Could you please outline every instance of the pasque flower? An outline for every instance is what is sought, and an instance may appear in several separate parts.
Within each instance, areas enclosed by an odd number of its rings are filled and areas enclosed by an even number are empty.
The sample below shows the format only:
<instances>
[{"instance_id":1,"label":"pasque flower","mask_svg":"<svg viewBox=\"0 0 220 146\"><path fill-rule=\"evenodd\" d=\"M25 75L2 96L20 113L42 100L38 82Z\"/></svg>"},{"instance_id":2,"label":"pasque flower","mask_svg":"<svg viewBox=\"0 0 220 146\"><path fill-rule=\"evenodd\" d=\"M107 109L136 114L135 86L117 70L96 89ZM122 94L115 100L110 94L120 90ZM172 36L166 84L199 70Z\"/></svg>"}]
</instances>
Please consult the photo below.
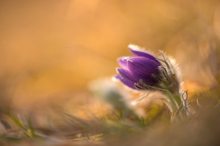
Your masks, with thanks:
<instances>
[{"instance_id":1,"label":"pasque flower","mask_svg":"<svg viewBox=\"0 0 220 146\"><path fill-rule=\"evenodd\" d=\"M141 90L147 89L150 87L157 86L160 80L160 68L161 64L158 59L151 54L143 50L140 50L139 47L133 45L129 45L129 48L134 55L135 56L127 57L122 57L118 59L118 62L120 66L121 67L117 68L118 75L116 75L116 78L120 80L122 82L127 86L134 89Z\"/></svg>"},{"instance_id":2,"label":"pasque flower","mask_svg":"<svg viewBox=\"0 0 220 146\"><path fill-rule=\"evenodd\" d=\"M160 91L165 94L167 98L165 101L169 108L172 114L180 113L185 115L189 112L188 107L187 100L185 97L186 93L182 91L181 86L181 82L179 74L179 70L174 61L174 60L167 56L162 52L159 58L136 45L129 45L128 47L134 56L121 57L117 60L120 66L116 70L118 74L114 77L120 81L126 86L135 90L142 91L154 90L155 91Z\"/></svg>"}]
</instances>

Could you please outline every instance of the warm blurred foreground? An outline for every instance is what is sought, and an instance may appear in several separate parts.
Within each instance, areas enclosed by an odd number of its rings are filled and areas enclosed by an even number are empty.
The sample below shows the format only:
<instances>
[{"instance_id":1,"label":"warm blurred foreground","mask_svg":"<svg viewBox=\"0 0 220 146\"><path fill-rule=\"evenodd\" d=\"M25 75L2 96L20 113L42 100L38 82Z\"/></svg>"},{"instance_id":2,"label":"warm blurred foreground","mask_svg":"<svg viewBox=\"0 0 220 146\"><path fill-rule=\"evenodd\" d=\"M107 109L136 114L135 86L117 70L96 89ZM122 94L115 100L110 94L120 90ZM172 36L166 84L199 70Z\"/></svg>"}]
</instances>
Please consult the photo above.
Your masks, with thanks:
<instances>
[{"instance_id":1,"label":"warm blurred foreground","mask_svg":"<svg viewBox=\"0 0 220 146\"><path fill-rule=\"evenodd\" d=\"M117 146L126 145L130 146L137 145L153 145L157 146L161 145L174 146L178 145L183 146L193 146L198 145L202 146L213 145L219 145L219 139L220 129L219 125L220 119L219 113L220 109L219 100L220 93L218 89L214 89L207 92L201 93L196 96L200 99L198 103L192 105L195 111L194 115L181 121L177 121L170 123L166 110L158 108L157 106L147 107L148 111L148 117L137 119L131 115L134 115L127 111L121 112L125 114L119 114L118 112L124 109L115 109L110 113L101 118L98 118L93 115L87 120L64 113L62 109L55 107L41 111L37 108L37 113L33 113L30 115L21 115L17 117L10 112L9 117L5 116L1 118L1 122L9 121L11 127L3 128L1 125L1 139L0 144L6 146L12 145L19 146L40 145L44 146L57 145L62 146L85 145L119 145ZM7 119L10 117L11 115L11 119ZM41 118L37 116L43 116Z\"/></svg>"},{"instance_id":2,"label":"warm blurred foreground","mask_svg":"<svg viewBox=\"0 0 220 146\"><path fill-rule=\"evenodd\" d=\"M1 122L0 129L0 145L46 145L129 145L181 145L185 146L204 145L219 145L218 135L220 134L219 117L220 110L219 103L220 95L219 90L220 70L219 65L220 49L220 4L218 0L198 0L194 1L158 0L135 1L129 0L124 1L82 0L53 0L25 1L1 0L0 5L0 87L0 118ZM118 101L101 100L107 96L103 93L97 94L87 88L91 81L104 77L115 75L116 58L123 55L129 55L127 48L128 43L136 43L149 49L157 54L159 49L163 50L176 59L182 71L184 83L184 88L188 91L192 108L195 112L194 116L187 119L170 124L169 113L160 102L151 103L147 98L135 107L129 107ZM130 101L135 99L137 95L130 97Z\"/></svg>"}]
</instances>

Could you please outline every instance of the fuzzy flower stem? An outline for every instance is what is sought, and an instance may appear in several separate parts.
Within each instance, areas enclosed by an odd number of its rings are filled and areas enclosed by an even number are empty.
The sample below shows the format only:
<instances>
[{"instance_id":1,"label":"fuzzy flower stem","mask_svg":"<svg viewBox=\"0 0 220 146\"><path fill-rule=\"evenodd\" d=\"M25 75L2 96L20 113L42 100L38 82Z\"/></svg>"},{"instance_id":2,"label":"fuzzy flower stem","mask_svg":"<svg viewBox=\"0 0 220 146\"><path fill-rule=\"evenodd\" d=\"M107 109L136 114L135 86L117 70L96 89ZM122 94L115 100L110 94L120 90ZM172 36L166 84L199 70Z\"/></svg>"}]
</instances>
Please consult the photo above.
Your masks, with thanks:
<instances>
[{"instance_id":1,"label":"fuzzy flower stem","mask_svg":"<svg viewBox=\"0 0 220 146\"><path fill-rule=\"evenodd\" d=\"M187 107L186 106L185 100L183 99L183 95L182 95L179 93L174 94L168 91L165 94L167 98L168 98L172 101L172 105L174 105L171 107L175 108L172 110L176 112L172 113L172 117L170 118L174 119L179 118L181 119L187 116L188 111L189 112Z\"/></svg>"}]
</instances>

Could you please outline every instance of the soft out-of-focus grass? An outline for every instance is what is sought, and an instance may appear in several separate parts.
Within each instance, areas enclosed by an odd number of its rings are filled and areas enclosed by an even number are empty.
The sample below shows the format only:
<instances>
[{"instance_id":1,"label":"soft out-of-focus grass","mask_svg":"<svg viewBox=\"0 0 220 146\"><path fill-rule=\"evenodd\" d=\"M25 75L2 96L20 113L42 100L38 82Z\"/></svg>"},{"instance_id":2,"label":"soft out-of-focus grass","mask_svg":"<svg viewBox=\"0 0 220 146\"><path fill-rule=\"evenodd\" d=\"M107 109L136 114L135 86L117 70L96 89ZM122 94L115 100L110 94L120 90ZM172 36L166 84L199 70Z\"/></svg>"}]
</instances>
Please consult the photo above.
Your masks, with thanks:
<instances>
[{"instance_id":1,"label":"soft out-of-focus grass","mask_svg":"<svg viewBox=\"0 0 220 146\"><path fill-rule=\"evenodd\" d=\"M77 144L88 145L98 144L109 145L207 145L217 145L219 132L219 86L220 26L220 4L218 0L208 0L184 1L172 0L120 1L114 0L110 1L94 0L50 0L28 1L24 0L18 1L9 0L0 2L0 105L0 118L1 122L0 129L0 145L73 145ZM182 69L183 77L185 82L184 87L189 93L192 106L197 113L190 119L170 125L168 121L168 113L158 102L150 106L144 103L136 110L144 115L149 114L145 119L138 119L130 113L124 116L106 103L97 99L86 90L88 82L97 78L115 74L116 58L122 55L128 55L126 47L130 43L136 43L156 52L161 48L176 59Z\"/></svg>"},{"instance_id":2,"label":"soft out-of-focus grass","mask_svg":"<svg viewBox=\"0 0 220 146\"><path fill-rule=\"evenodd\" d=\"M151 121L152 124L141 127L135 127L134 125L123 123L123 119L117 116L113 118L114 114L111 114L111 117L107 117L104 119L97 119L93 117L93 120L84 120L68 114L59 111L55 113L55 117L51 116L50 118L61 121L58 125L53 122L51 126L48 125L44 128L35 127L36 132L38 131L39 136L30 137L26 136L22 137L22 134L16 133L16 131L9 137L1 137L1 144L4 145L49 145L54 144L62 146L63 145L126 145L167 145L171 146L176 145L187 145L191 146L198 145L218 145L219 143L218 135L220 134L219 123L220 122L219 115L220 106L219 103L220 100L218 86L208 92L202 92L195 97L200 99L199 103L192 105L195 111L195 115L184 120L170 123L160 119L155 122ZM19 135L19 139L15 137Z\"/></svg>"},{"instance_id":3,"label":"soft out-of-focus grass","mask_svg":"<svg viewBox=\"0 0 220 146\"><path fill-rule=\"evenodd\" d=\"M188 118L170 123L169 118L165 110L156 104L146 107L148 110L146 117L136 117L126 109L127 107L116 108L123 104L115 100L112 104L108 99L108 102L114 107L109 109L108 112L104 115L97 117L89 111L83 111L91 116L85 119L84 119L79 116L71 115L65 107L61 107L52 105L52 106L43 111L40 110L27 114L15 112L3 113L1 114L5 116L0 118L9 125L9 128L1 124L1 141L2 145L45 145L45 146L53 144L60 145L121 145L136 145L137 143L140 145L175 145L213 145L219 143L218 136L220 131L219 127L220 93L218 89L220 86L216 86L208 91L195 94L193 98L195 100L191 102L191 108L193 108L194 114ZM121 99L120 95L114 93L114 97L104 97L107 98L112 98L116 97L116 100ZM98 100L93 96L87 94L91 99ZM80 98L86 94L81 94ZM71 99L67 100L67 103L72 100ZM87 106L89 110L89 104ZM115 102L117 106L115 107Z\"/></svg>"}]
</instances>

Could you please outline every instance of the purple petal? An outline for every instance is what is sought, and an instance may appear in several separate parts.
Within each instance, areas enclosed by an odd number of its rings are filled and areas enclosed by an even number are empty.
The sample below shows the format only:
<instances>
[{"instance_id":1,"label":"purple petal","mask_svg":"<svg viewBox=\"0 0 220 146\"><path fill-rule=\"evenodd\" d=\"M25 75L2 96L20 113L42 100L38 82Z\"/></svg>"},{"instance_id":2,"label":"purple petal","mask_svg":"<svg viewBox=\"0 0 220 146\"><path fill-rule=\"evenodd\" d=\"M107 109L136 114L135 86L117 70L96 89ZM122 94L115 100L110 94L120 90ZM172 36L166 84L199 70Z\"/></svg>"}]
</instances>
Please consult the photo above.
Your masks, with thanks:
<instances>
[{"instance_id":1,"label":"purple petal","mask_svg":"<svg viewBox=\"0 0 220 146\"><path fill-rule=\"evenodd\" d=\"M128 62L128 66L129 70L134 77L135 79L139 79L139 80L141 79L149 83L153 83L155 81L155 77L151 76L154 74L154 75L158 75L159 71L158 67L159 67L157 63L155 63L155 61L142 57L132 57Z\"/></svg>"},{"instance_id":2,"label":"purple petal","mask_svg":"<svg viewBox=\"0 0 220 146\"><path fill-rule=\"evenodd\" d=\"M124 78L125 78L134 82L139 81L133 77L133 76L129 71L122 68L118 68L116 69L119 74Z\"/></svg>"},{"instance_id":3,"label":"purple petal","mask_svg":"<svg viewBox=\"0 0 220 146\"><path fill-rule=\"evenodd\" d=\"M155 57L150 53L145 50L141 49L139 46L133 45L129 45L128 47L130 50L134 55L144 57L152 60L158 63L159 64L161 63L155 58L157 57Z\"/></svg>"},{"instance_id":4,"label":"purple petal","mask_svg":"<svg viewBox=\"0 0 220 146\"><path fill-rule=\"evenodd\" d=\"M121 76L122 75L116 75L115 78L119 80L124 84L129 87L133 89L135 89L134 82Z\"/></svg>"},{"instance_id":5,"label":"purple petal","mask_svg":"<svg viewBox=\"0 0 220 146\"><path fill-rule=\"evenodd\" d=\"M118 62L119 64L122 68L127 69L128 65L127 66L128 62L128 61L130 57L120 57L119 59L118 57Z\"/></svg>"}]
</instances>

